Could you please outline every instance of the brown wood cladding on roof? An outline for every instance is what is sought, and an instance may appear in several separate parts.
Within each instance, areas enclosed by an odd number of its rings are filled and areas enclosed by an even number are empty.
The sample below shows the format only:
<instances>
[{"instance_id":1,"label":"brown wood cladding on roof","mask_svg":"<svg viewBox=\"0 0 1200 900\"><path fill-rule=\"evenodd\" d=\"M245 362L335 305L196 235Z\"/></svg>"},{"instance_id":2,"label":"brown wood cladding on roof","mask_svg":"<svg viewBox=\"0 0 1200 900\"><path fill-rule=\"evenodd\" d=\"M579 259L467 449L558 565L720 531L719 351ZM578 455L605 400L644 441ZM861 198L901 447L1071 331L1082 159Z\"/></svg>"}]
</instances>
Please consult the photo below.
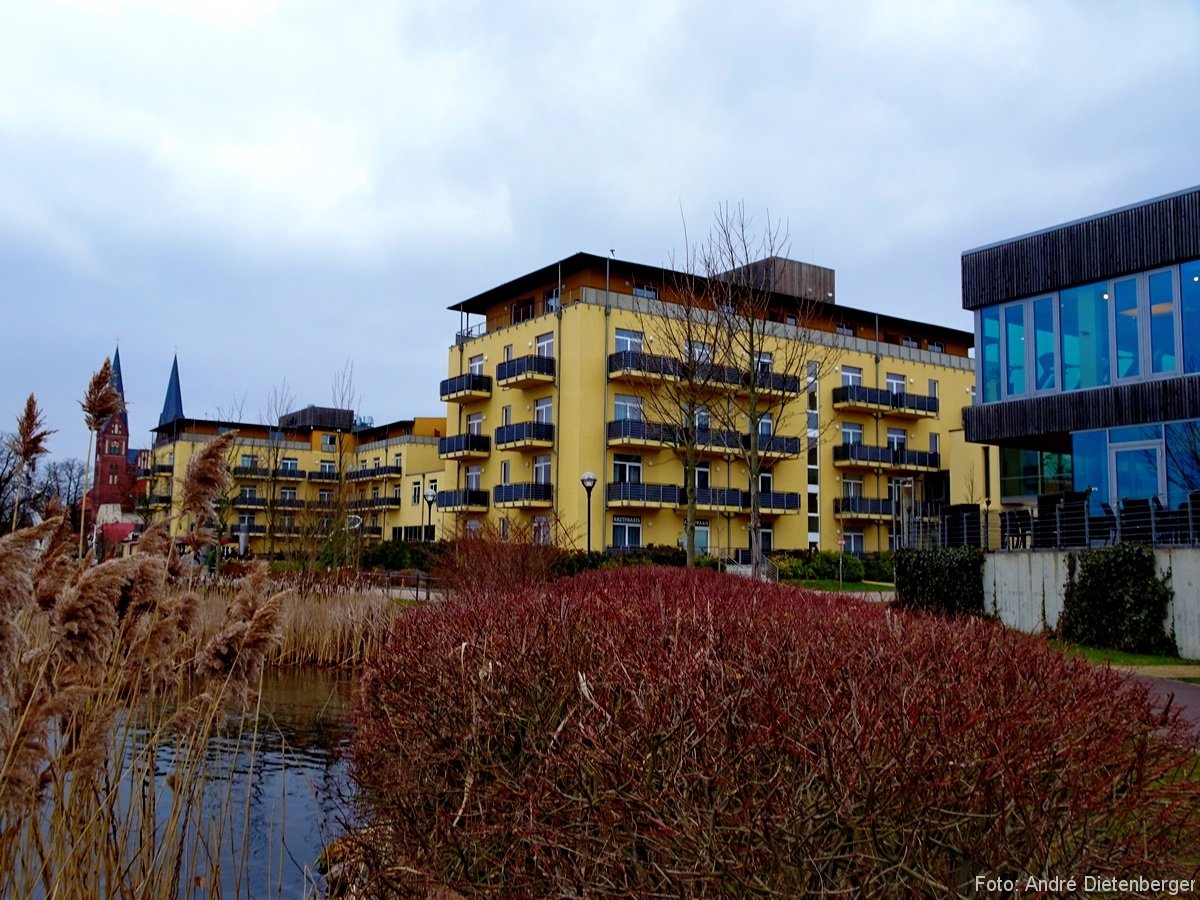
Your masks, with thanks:
<instances>
[{"instance_id":1,"label":"brown wood cladding on roof","mask_svg":"<svg viewBox=\"0 0 1200 900\"><path fill-rule=\"evenodd\" d=\"M1142 270L1200 258L1200 188L1195 189L962 254L963 308L968 310Z\"/></svg>"},{"instance_id":2,"label":"brown wood cladding on roof","mask_svg":"<svg viewBox=\"0 0 1200 900\"><path fill-rule=\"evenodd\" d=\"M1184 419L1200 418L1200 374L1013 400L963 408L964 433L967 441L974 442L1020 444L1024 439L1033 438L1033 444L1042 436L1099 428L1105 428Z\"/></svg>"}]
</instances>

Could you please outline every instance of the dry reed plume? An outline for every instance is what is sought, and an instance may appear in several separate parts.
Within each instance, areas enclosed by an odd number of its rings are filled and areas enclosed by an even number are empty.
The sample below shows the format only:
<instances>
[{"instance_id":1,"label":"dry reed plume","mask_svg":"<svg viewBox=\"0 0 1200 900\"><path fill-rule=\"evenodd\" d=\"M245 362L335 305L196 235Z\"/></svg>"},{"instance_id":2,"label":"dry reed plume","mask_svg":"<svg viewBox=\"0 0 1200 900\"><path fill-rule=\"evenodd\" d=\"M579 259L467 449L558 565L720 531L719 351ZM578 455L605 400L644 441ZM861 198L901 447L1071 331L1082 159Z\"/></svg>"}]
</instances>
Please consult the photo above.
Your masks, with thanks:
<instances>
[{"instance_id":1,"label":"dry reed plume","mask_svg":"<svg viewBox=\"0 0 1200 900\"><path fill-rule=\"evenodd\" d=\"M208 854L217 852L208 842L185 842L200 827L198 793L208 776L203 757L211 734L231 708L253 696L265 660L279 643L283 594L268 596L261 567L246 578L236 596L219 613L220 624L200 642L193 637L199 596L189 588L171 538L161 526L146 531L133 556L92 565L71 553L74 533L56 506L42 524L0 537L0 896L179 896L208 883ZM209 541L212 507L228 476L223 462L231 435L213 440L189 467L182 492L195 543ZM91 382L82 406L91 432L121 408L107 361ZM45 435L34 405L27 436L32 448Z\"/></svg>"},{"instance_id":2,"label":"dry reed plume","mask_svg":"<svg viewBox=\"0 0 1200 900\"><path fill-rule=\"evenodd\" d=\"M13 511L12 530L16 530L19 520L19 512L22 489L38 457L48 452L46 445L47 438L55 431L46 429L43 415L37 405L35 396L32 392L27 398L24 410L17 420L17 430L9 442L9 447L18 462L17 475L27 476L18 480Z\"/></svg>"}]
</instances>

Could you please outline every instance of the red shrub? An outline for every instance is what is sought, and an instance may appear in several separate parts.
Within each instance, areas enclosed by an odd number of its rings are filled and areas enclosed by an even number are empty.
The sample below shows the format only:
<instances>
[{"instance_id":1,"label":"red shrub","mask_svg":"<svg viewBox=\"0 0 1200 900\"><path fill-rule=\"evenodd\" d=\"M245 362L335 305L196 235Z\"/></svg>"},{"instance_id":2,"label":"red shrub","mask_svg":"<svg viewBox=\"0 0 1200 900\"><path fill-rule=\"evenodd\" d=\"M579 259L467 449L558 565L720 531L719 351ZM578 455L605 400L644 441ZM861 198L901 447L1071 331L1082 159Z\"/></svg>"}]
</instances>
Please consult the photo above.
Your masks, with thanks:
<instances>
[{"instance_id":1,"label":"red shrub","mask_svg":"<svg viewBox=\"0 0 1200 900\"><path fill-rule=\"evenodd\" d=\"M442 884L458 889L535 895L566 894L947 893L969 886L976 874L1159 872L1186 877L1200 858L1200 786L1186 728L1175 716L1153 709L1144 690L1113 673L1063 658L1039 641L981 621L946 621L704 572L649 568L593 572L502 599L425 607L405 617L385 660L363 679L354 760L377 860L375 890Z\"/></svg>"}]
</instances>

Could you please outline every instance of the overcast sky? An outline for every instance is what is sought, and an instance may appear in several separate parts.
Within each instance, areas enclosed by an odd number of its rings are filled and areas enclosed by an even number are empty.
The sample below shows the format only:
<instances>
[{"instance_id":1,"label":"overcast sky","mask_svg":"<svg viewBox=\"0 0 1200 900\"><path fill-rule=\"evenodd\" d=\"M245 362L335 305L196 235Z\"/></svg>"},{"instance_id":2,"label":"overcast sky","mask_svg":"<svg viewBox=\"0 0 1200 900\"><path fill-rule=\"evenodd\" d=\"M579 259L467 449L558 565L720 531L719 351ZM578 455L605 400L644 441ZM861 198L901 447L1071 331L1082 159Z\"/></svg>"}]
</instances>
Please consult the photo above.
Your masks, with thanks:
<instances>
[{"instance_id":1,"label":"overcast sky","mask_svg":"<svg viewBox=\"0 0 1200 900\"><path fill-rule=\"evenodd\" d=\"M0 430L10 431L27 393L35 390L50 422L54 457L84 456L88 441L77 403L88 377L119 342L132 431L144 446L158 418L173 354L178 353L185 411L196 418L234 411L259 421L272 386L287 380L298 404L330 404L332 375L352 359L359 411L381 422L445 412L437 394L458 319L447 305L580 250L661 264L683 249L681 214L694 238L706 231L716 205L729 200L789 222L790 256L837 269L838 302L970 329L960 301L960 253L968 248L1200 184L1200 5L1195 2L980 2L600 3L187 0L180 2L0 0Z\"/></svg>"}]
</instances>

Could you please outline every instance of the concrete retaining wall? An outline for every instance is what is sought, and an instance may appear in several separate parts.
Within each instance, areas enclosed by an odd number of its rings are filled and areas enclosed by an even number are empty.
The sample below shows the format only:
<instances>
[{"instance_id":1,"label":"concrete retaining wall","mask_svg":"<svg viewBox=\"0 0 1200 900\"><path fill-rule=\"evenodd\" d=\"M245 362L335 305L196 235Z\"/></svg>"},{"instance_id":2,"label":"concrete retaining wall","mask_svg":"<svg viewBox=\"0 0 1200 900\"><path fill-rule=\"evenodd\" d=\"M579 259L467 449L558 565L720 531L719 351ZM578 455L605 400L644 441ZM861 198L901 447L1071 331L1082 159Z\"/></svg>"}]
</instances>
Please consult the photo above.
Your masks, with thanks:
<instances>
[{"instance_id":1,"label":"concrete retaining wall","mask_svg":"<svg viewBox=\"0 0 1200 900\"><path fill-rule=\"evenodd\" d=\"M1055 628L1062 610L1067 573L1067 551L1031 551L1027 552L1003 552L986 554L984 568L984 602L986 611L997 615L1006 624L1019 630L1033 632ZM1193 548L1155 549L1159 571L1170 571L1174 599L1168 612L1167 629L1173 629L1180 654L1187 659L1200 659L1200 549Z\"/></svg>"}]
</instances>

